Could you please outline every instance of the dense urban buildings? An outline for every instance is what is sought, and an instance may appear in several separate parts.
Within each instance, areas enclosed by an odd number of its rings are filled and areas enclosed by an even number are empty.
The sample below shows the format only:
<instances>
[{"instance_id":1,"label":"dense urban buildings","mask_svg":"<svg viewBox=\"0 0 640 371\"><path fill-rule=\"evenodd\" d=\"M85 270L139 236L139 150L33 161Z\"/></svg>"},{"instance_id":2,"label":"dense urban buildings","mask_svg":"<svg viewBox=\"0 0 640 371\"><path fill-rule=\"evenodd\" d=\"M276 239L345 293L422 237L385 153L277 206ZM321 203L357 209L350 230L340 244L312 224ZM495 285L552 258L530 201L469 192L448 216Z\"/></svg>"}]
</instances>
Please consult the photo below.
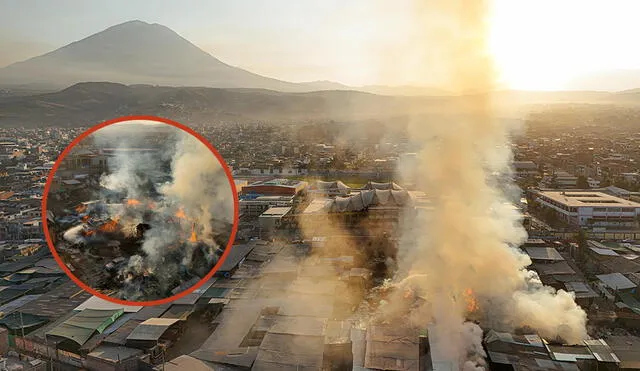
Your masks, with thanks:
<instances>
[{"instance_id":1,"label":"dense urban buildings","mask_svg":"<svg viewBox=\"0 0 640 371\"><path fill-rule=\"evenodd\" d=\"M49 254L41 230L40 202L46 177L58 155L80 129L3 129L0 196L2 271L0 339L24 358L9 357L7 361L41 367L83 367L91 370L202 369L248 370L252 369L423 370L446 366L430 345L429 330L417 334L397 324L380 323L361 327L358 319L385 301L384 282L392 270L402 221L432 207L427 193L419 189L394 168L368 159L411 160L413 152L402 139L394 142L331 143L328 137L305 137L299 142L283 139L292 134L290 126L196 126L220 151L232 168L240 201L240 226L235 245L215 277L186 297L161 306L131 307L109 303L84 292L66 277ZM633 164L638 153L632 150L635 139L610 130L611 142L599 142L586 128L571 136L531 129L527 136L516 138L513 176L523 192L512 203L523 215L530 237L519 249L528 256L541 282L554 289L570 291L588 315L590 341L571 346L540 337L535 331L512 333L486 329L482 341L490 369L637 369L640 356L637 346L640 327L640 232L636 223L640 207ZM71 189L80 191L89 185L92 169L102 170L110 153L85 150L73 159L71 167L62 168L56 181ZM601 149L586 155L578 147L587 146ZM608 146L621 152L613 156ZM620 148L618 140L629 144Z\"/></svg>"}]
</instances>

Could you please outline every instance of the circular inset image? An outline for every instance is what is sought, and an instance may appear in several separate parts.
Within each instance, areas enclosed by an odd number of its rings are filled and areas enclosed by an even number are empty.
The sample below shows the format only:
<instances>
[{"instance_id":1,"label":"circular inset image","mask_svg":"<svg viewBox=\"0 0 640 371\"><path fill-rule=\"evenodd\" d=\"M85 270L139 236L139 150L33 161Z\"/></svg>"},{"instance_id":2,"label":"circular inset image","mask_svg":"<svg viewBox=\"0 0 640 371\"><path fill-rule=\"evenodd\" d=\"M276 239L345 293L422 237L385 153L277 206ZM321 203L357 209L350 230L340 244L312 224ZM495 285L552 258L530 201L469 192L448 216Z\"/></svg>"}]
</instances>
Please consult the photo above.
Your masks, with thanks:
<instances>
[{"instance_id":1,"label":"circular inset image","mask_svg":"<svg viewBox=\"0 0 640 371\"><path fill-rule=\"evenodd\" d=\"M104 299L128 305L153 305L169 302L188 294L212 277L229 252L235 238L238 220L238 205L235 186L228 167L212 145L192 130L178 123L156 117L136 116L112 120L93 127L74 140L61 154L48 177L43 198L43 214L46 238L53 255L68 275L84 289Z\"/></svg>"}]
</instances>

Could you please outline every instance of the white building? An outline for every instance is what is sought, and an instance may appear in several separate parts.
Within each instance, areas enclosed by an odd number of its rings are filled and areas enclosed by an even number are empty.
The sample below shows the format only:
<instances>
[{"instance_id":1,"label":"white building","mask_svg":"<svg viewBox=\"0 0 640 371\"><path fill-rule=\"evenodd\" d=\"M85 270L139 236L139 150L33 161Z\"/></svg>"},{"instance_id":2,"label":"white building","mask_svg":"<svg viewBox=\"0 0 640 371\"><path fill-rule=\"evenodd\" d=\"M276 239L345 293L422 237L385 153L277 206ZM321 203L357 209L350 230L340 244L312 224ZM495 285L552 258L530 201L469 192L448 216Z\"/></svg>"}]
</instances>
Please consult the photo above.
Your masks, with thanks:
<instances>
[{"instance_id":1,"label":"white building","mask_svg":"<svg viewBox=\"0 0 640 371\"><path fill-rule=\"evenodd\" d=\"M239 205L240 213L247 216L259 216L270 208L292 207L294 204L294 196L261 196L254 199L242 200L239 201Z\"/></svg>"},{"instance_id":2,"label":"white building","mask_svg":"<svg viewBox=\"0 0 640 371\"><path fill-rule=\"evenodd\" d=\"M534 196L535 202L556 212L560 219L571 225L587 227L604 227L635 228L637 224L637 219L640 214L640 203L635 202L610 195L602 192L592 191L535 191Z\"/></svg>"}]
</instances>

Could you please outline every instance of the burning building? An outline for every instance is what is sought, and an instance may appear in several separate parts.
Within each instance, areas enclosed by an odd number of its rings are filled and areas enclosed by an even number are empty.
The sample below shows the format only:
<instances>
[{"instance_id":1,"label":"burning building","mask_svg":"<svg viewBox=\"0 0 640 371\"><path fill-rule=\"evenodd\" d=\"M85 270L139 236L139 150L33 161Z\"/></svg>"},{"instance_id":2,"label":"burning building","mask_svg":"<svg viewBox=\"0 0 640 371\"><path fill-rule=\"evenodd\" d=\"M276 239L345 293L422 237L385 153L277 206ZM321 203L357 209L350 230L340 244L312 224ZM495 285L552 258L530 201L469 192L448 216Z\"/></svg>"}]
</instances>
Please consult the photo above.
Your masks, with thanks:
<instances>
[{"instance_id":1,"label":"burning building","mask_svg":"<svg viewBox=\"0 0 640 371\"><path fill-rule=\"evenodd\" d=\"M157 151L112 151L107 171L93 179L90 191L61 198L56 194L57 190L52 186L49 208L59 217L54 221L57 244L56 249L65 263L80 280L110 296L126 300L143 301L159 299L171 296L172 290L208 273L222 254L231 237L234 209L232 186L217 158L197 139L175 129L161 132L163 140L155 140ZM90 135L95 146L112 148L119 146L148 148L149 143L131 138L124 142L113 143L108 135L100 134L110 126ZM83 201L76 198L89 196L96 201Z\"/></svg>"}]
</instances>

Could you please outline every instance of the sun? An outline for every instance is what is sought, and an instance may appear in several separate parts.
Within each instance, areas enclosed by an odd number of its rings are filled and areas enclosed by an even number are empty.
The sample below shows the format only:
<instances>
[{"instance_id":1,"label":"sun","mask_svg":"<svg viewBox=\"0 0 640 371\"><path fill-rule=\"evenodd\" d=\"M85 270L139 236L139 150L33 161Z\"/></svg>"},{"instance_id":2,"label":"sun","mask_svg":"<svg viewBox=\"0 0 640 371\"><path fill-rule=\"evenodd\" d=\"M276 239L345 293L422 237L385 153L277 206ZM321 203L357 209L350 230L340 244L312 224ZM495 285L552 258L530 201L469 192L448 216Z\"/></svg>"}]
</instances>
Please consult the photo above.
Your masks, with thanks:
<instances>
[{"instance_id":1,"label":"sun","mask_svg":"<svg viewBox=\"0 0 640 371\"><path fill-rule=\"evenodd\" d=\"M639 28L634 18L640 10L640 2L632 0L589 1L577 0L493 0L489 19L490 27L489 44L502 80L512 88L532 90L552 90L567 89L575 82L602 72L620 69L637 69L640 64L640 52L635 48L629 47L633 42L633 35L637 35Z\"/></svg>"},{"instance_id":2,"label":"sun","mask_svg":"<svg viewBox=\"0 0 640 371\"><path fill-rule=\"evenodd\" d=\"M503 1L494 1L490 18L489 47L494 58L498 73L498 78L500 83L514 89L533 90L557 90L563 88L570 76L571 67L567 61L558 57L563 55L567 46L560 42L553 42L554 39L562 38L565 32L556 28L555 23L550 19L549 8L541 6L533 6L520 1ZM540 21L545 19L549 22Z\"/></svg>"}]
</instances>

